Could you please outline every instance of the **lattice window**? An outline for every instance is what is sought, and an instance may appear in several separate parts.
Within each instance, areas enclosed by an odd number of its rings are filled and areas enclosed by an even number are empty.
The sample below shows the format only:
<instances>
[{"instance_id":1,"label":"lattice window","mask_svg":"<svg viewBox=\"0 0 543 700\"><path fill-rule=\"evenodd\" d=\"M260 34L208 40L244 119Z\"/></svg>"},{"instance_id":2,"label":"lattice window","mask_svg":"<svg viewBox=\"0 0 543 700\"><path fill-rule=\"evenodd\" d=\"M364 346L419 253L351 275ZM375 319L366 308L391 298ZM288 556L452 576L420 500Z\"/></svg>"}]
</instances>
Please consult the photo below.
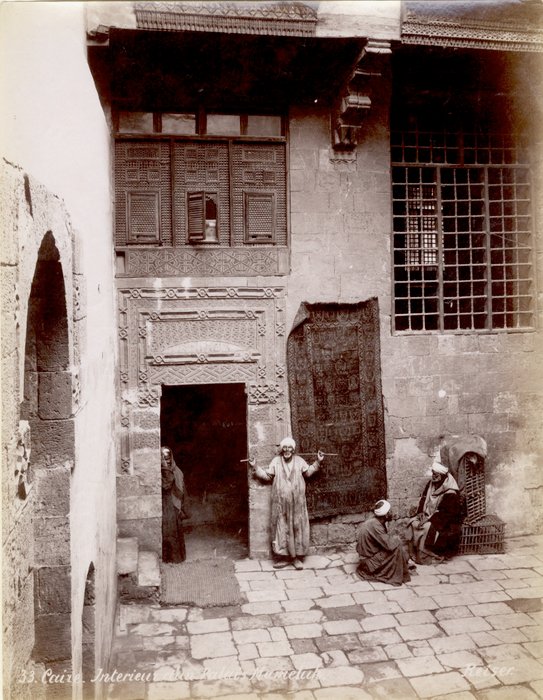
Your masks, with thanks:
<instances>
[{"instance_id":1,"label":"lattice window","mask_svg":"<svg viewBox=\"0 0 543 700\"><path fill-rule=\"evenodd\" d=\"M129 244L148 245L171 245L172 238L171 211L170 152L168 144L129 140L117 142L115 146L115 191L116 199L115 214L116 244L121 246Z\"/></svg>"},{"instance_id":2,"label":"lattice window","mask_svg":"<svg viewBox=\"0 0 543 700\"><path fill-rule=\"evenodd\" d=\"M286 172L285 149L283 144L251 144L235 143L232 149L232 196L234 239L235 244L250 243L287 244L286 199Z\"/></svg>"},{"instance_id":3,"label":"lattice window","mask_svg":"<svg viewBox=\"0 0 543 700\"><path fill-rule=\"evenodd\" d=\"M534 325L533 255L530 180L526 151L518 146L508 134L459 134L420 132L415 130L394 133L392 137L393 178L394 278L394 315L396 331L432 331L526 329Z\"/></svg>"},{"instance_id":4,"label":"lattice window","mask_svg":"<svg viewBox=\"0 0 543 700\"><path fill-rule=\"evenodd\" d=\"M129 243L154 243L158 242L160 237L159 214L159 196L158 192L141 193L128 192L127 232Z\"/></svg>"},{"instance_id":5,"label":"lattice window","mask_svg":"<svg viewBox=\"0 0 543 700\"><path fill-rule=\"evenodd\" d=\"M437 266L437 226L436 193L435 185L421 184L407 184L407 230L406 253L406 266L417 269L421 266Z\"/></svg>"},{"instance_id":6,"label":"lattice window","mask_svg":"<svg viewBox=\"0 0 543 700\"><path fill-rule=\"evenodd\" d=\"M245 142L237 140L177 139L172 137L167 141L120 139L116 145L115 177L116 189L116 245L138 244L176 246L217 244L221 246L267 245L287 245L286 150L284 142Z\"/></svg>"},{"instance_id":7,"label":"lattice window","mask_svg":"<svg viewBox=\"0 0 543 700\"><path fill-rule=\"evenodd\" d=\"M247 243L266 243L275 241L275 197L274 193L247 192L244 193L245 225L245 239Z\"/></svg>"}]
</instances>

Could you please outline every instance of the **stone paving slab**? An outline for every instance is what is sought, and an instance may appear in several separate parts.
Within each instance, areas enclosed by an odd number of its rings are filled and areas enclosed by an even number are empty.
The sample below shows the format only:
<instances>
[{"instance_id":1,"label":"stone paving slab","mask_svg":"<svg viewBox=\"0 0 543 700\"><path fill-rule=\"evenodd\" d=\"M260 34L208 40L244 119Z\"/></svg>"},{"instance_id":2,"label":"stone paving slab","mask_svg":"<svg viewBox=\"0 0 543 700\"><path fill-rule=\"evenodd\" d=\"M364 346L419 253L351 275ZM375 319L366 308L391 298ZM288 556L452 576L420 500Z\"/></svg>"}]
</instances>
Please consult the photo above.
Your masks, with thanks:
<instances>
[{"instance_id":1,"label":"stone paving slab","mask_svg":"<svg viewBox=\"0 0 543 700\"><path fill-rule=\"evenodd\" d=\"M352 551L306 557L304 570L286 569L274 570L270 560L242 560L235 563L235 571L246 602L225 608L163 607L156 604L120 604L116 625L112 667L126 675L126 681L109 684L108 697L112 700L180 700L187 698L245 698L249 700L412 700L534 700L543 696L543 537L529 537L507 542L508 551L502 555L462 556L435 566L418 566L410 582L400 587L360 580L354 573L357 555ZM134 672L150 672L150 681L135 683L129 677Z\"/></svg>"}]
</instances>

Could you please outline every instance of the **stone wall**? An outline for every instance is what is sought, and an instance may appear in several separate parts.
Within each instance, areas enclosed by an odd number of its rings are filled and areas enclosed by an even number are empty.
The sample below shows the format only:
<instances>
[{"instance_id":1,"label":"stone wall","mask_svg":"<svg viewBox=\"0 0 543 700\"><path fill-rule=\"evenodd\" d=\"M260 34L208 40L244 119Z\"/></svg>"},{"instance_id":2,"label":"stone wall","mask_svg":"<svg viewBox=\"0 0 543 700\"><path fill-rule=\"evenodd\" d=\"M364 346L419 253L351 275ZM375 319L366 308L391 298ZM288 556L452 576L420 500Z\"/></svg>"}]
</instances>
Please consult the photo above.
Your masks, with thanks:
<instances>
[{"instance_id":1,"label":"stone wall","mask_svg":"<svg viewBox=\"0 0 543 700\"><path fill-rule=\"evenodd\" d=\"M290 124L290 182L291 192L292 258L287 297L287 326L289 330L300 302L354 302L378 296L381 318L381 362L386 421L388 496L400 518L406 515L427 480L425 474L444 436L461 433L479 433L488 442L487 475L487 511L496 513L506 522L508 535L540 531L543 525L541 467L541 418L543 395L542 332L423 335L393 335L391 331L391 193L389 164L388 91L384 82L362 130L364 134L353 159L331 157L328 116L327 112L292 110ZM332 546L353 537L354 529L351 517L316 522L312 528L315 546ZM534 161L534 193L542 193L538 161ZM543 269L541 252L537 253L537 275L540 289ZM535 231L541 214L541 200L535 202ZM540 157L541 148L534 148L534 158ZM541 234L535 248L541 251Z\"/></svg>"},{"instance_id":2,"label":"stone wall","mask_svg":"<svg viewBox=\"0 0 543 700\"><path fill-rule=\"evenodd\" d=\"M444 436L466 432L478 433L488 441L487 480L488 509L506 520L509 534L539 530L542 524L526 508L538 504L541 494L537 465L536 423L542 396L537 333L506 333L423 335L392 335L391 327L391 202L389 132L390 77L386 69L364 126L361 142L354 153L335 153L331 148L328 108L292 108L289 117L289 167L291 246L290 275L278 278L190 278L173 277L153 287L151 279L118 280L121 315L121 385L123 389L124 474L119 477L119 522L122 536L138 535L144 547L160 551L160 501L154 489L159 475L158 451L159 437L158 383L232 381L232 372L253 369L251 364L211 366L194 355L188 366L174 365L161 351L156 362L148 348L159 322L207 312L226 294L232 309L249 309L243 300L248 294L265 295L265 290L284 299L284 328L275 340L275 375L267 373L260 399L249 392L248 441L259 462L266 463L274 453L271 446L287 433L289 422L286 380L280 368L288 334L301 302L357 302L377 296L380 310L381 362L387 453L388 495L399 517L405 517L426 482L426 471ZM269 539L269 487L250 480L250 555L267 555ZM332 548L352 541L364 513L314 521L312 529L312 550ZM277 397L265 396L275 381L280 390ZM238 374L236 379L252 385L255 379ZM188 340L179 325L177 343Z\"/></svg>"},{"instance_id":3,"label":"stone wall","mask_svg":"<svg viewBox=\"0 0 543 700\"><path fill-rule=\"evenodd\" d=\"M3 624L4 644L4 697L21 697L32 692L36 698L45 692L40 677L45 668L80 672L84 644L100 667L108 664L116 598L115 559L115 468L116 398L114 373L117 351L115 334L109 181L109 133L86 62L83 7L77 3L55 7L39 4L3 6L0 41L4 51L0 99L5 106L2 182L2 428L4 568ZM27 324L30 299L47 298L47 287L38 293L33 285L41 265L53 272L42 279L58 281L51 289L51 313L41 317L42 325ZM66 338L66 347L49 355L63 358L57 367L47 367L32 349L35 339L47 349L51 318L62 319L55 338ZM94 569L96 625L90 640L85 595L87 572ZM34 668L38 682L33 686L17 682L32 669L31 653L42 662ZM19 472L25 462L31 475L26 495L20 495ZM73 696L70 683L57 690L63 698ZM25 346L36 367L25 361ZM20 419L27 414L29 430Z\"/></svg>"}]
</instances>

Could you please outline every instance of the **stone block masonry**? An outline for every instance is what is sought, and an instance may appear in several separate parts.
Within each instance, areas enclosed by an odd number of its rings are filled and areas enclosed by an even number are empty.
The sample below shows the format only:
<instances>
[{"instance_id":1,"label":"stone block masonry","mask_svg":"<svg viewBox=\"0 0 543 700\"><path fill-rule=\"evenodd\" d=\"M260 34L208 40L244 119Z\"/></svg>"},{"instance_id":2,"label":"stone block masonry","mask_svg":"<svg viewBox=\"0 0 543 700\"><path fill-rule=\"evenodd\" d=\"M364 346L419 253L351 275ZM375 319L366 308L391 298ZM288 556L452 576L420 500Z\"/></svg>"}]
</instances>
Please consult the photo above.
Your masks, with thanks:
<instances>
[{"instance_id":1,"label":"stone block masonry","mask_svg":"<svg viewBox=\"0 0 543 700\"><path fill-rule=\"evenodd\" d=\"M289 611L286 598L269 602L265 613L250 603L225 613L225 608L162 608L156 603L119 606L120 624L112 661L118 680L109 684L108 698L124 697L130 686L131 697L174 698L182 685L182 697L250 697L291 695L308 700L338 698L415 698L460 697L524 698L536 700L543 685L542 643L531 641L540 624L541 599L528 599L530 592L537 592L541 536L508 541L507 552L501 556L459 557L433 567L419 566L411 581L400 588L365 580L366 591L342 599L341 595L313 593L331 588L339 580L360 582L349 566L350 553L344 551L324 557L307 557L304 571L271 569L269 560L243 560L235 563L237 581L265 583L270 597L277 597L277 591L299 590L292 582L310 580L316 582L306 589L307 611ZM459 606L452 595L445 595L439 608L427 594L427 587L446 590L458 584L459 570L464 578L461 585L476 584L484 567L499 567L506 575L495 582L503 594L503 602ZM516 599L501 586L521 571L527 583L523 599ZM130 683L134 668L145 677ZM523 551L522 566L518 556L515 551ZM500 636L506 626L507 638Z\"/></svg>"}]
</instances>

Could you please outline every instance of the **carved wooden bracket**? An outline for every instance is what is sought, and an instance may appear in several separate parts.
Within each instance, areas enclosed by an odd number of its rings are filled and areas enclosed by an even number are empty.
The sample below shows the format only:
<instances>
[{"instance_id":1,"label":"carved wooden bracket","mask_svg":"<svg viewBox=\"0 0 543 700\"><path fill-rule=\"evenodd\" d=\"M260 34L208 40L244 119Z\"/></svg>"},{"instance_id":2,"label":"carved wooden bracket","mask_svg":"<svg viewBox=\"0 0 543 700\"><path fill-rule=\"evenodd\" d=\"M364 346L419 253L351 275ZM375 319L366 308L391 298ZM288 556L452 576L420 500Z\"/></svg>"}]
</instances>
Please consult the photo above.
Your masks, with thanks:
<instances>
[{"instance_id":1,"label":"carved wooden bracket","mask_svg":"<svg viewBox=\"0 0 543 700\"><path fill-rule=\"evenodd\" d=\"M362 124L371 107L371 94L375 87L375 83L381 78L384 64L383 56L391 53L390 42L385 40L368 39L355 68L349 78L345 91L341 97L338 106L332 113L332 145L335 151L353 151L360 141Z\"/></svg>"}]
</instances>

